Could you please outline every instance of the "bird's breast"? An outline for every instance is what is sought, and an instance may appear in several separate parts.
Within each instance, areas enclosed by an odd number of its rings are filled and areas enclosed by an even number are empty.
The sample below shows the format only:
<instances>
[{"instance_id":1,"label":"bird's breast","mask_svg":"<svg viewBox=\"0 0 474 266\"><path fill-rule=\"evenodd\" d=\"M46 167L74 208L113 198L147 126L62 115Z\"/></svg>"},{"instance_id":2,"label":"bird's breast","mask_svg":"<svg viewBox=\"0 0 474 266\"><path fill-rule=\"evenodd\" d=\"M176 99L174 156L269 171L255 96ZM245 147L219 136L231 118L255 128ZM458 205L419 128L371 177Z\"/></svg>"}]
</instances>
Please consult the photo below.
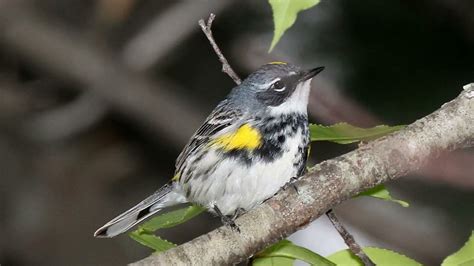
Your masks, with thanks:
<instances>
[{"instance_id":1,"label":"bird's breast","mask_svg":"<svg viewBox=\"0 0 474 266\"><path fill-rule=\"evenodd\" d=\"M306 114L294 114L266 117L268 118L256 118L254 124L246 124L242 126L234 133L224 136L218 140L218 148L224 157L236 159L247 165L252 165L255 161L272 162L282 157L284 153L289 152L292 145L307 145L308 131L308 122Z\"/></svg>"}]
</instances>

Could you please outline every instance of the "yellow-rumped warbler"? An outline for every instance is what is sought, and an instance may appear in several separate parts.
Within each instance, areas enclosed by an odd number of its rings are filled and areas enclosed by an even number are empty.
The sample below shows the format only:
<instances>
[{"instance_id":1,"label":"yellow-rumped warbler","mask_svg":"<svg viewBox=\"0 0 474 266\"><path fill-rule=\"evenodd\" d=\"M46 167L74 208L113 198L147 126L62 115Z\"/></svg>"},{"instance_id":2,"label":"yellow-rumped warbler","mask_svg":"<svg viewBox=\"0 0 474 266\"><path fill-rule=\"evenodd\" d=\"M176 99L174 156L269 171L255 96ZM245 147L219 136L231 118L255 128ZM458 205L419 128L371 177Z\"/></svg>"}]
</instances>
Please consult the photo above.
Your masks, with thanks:
<instances>
[{"instance_id":1,"label":"yellow-rumped warbler","mask_svg":"<svg viewBox=\"0 0 474 266\"><path fill-rule=\"evenodd\" d=\"M307 106L311 79L325 68L320 67L305 71L291 64L280 62L272 62L261 67L230 92L226 99L219 103L203 124L194 134L177 159L175 175L171 181L134 207L115 218L97 230L94 235L98 237L112 237L124 232L164 208L187 202L199 204L220 217L225 224L235 226L233 220L244 211L249 210L269 198L293 178L300 176L304 172L310 140L308 127Z\"/></svg>"}]
</instances>

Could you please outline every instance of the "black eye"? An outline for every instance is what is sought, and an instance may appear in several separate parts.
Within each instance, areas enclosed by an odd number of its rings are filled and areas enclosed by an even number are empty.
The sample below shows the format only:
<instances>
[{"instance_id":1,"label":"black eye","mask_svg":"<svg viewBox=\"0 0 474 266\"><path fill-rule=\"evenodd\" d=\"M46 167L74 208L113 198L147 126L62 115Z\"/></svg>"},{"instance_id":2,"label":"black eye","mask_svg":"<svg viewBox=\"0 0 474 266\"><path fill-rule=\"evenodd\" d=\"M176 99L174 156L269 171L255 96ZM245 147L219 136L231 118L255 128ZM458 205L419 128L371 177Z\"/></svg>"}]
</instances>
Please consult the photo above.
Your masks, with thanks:
<instances>
[{"instance_id":1,"label":"black eye","mask_svg":"<svg viewBox=\"0 0 474 266\"><path fill-rule=\"evenodd\" d=\"M275 91L280 92L284 91L285 90L285 86L283 82L279 81L275 81L277 82L273 83L271 88Z\"/></svg>"}]
</instances>

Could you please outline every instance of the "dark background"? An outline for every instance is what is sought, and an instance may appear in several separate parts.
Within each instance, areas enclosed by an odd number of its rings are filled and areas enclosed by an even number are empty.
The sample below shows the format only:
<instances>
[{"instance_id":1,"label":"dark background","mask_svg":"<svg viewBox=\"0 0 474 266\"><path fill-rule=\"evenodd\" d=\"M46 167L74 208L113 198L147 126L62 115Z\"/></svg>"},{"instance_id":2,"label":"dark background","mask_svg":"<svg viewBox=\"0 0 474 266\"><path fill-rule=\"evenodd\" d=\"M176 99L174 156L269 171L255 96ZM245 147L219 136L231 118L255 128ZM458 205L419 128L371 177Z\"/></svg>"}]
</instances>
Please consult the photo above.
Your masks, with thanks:
<instances>
[{"instance_id":1,"label":"dark background","mask_svg":"<svg viewBox=\"0 0 474 266\"><path fill-rule=\"evenodd\" d=\"M151 193L171 177L174 170L174 161L187 139L210 111L234 86L232 80L220 71L220 64L196 21L212 12L217 14L213 27L216 40L238 74L243 77L268 61L288 61L305 67L326 66L326 70L314 80L309 109L312 122L328 124L344 121L360 126L407 124L435 110L458 95L464 85L474 80L474 2L469 0L377 1L324 0L316 7L303 12L272 53L267 53L273 31L271 8L266 1L195 0L180 1L107 0L87 1L40 0L0 2L0 265L109 265L124 264L147 256L151 251L124 235L113 239L95 239L91 236L97 228ZM371 244L396 250L429 265L435 265L462 245L474 227L474 155L471 149L443 156L414 175L388 185L394 195L411 203L411 208L403 208L391 203L367 199L352 200L335 209L343 221ZM220 221L206 213L190 222L159 234L176 243L187 241L218 226ZM338 155L357 147L325 143L314 143L310 165ZM326 248L332 240L307 236L309 242L316 241ZM315 226L315 232L332 229Z\"/></svg>"}]
</instances>

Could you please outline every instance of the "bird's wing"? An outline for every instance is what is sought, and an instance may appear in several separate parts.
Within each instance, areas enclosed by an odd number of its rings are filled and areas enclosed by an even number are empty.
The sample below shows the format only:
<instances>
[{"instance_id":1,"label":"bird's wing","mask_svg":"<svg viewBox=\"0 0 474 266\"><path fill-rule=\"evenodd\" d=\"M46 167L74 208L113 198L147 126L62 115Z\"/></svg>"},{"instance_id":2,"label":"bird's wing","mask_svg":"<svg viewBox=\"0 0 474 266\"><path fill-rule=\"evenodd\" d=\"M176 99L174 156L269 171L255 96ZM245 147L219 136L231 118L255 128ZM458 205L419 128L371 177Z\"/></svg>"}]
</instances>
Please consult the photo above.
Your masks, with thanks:
<instances>
[{"instance_id":1,"label":"bird's wing","mask_svg":"<svg viewBox=\"0 0 474 266\"><path fill-rule=\"evenodd\" d=\"M206 120L194 134L179 156L176 161L176 172L178 173L189 155L194 153L198 149L207 144L211 139L237 128L245 120L243 112L236 108L230 108L225 99L224 101L220 103L208 117Z\"/></svg>"}]
</instances>

